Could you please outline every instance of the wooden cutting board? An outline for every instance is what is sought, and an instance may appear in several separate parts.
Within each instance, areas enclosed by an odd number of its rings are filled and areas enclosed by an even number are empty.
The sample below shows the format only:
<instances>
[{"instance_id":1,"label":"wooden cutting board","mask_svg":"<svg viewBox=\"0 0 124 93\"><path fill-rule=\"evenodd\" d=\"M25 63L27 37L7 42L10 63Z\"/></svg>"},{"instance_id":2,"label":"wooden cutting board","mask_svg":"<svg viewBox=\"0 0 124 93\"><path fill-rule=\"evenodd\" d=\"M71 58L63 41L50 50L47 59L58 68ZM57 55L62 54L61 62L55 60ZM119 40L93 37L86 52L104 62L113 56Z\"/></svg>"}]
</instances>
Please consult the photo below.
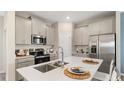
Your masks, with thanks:
<instances>
[{"instance_id":1,"label":"wooden cutting board","mask_svg":"<svg viewBox=\"0 0 124 93\"><path fill-rule=\"evenodd\" d=\"M83 63L95 65L99 64L99 62L89 61L82 61Z\"/></svg>"}]
</instances>

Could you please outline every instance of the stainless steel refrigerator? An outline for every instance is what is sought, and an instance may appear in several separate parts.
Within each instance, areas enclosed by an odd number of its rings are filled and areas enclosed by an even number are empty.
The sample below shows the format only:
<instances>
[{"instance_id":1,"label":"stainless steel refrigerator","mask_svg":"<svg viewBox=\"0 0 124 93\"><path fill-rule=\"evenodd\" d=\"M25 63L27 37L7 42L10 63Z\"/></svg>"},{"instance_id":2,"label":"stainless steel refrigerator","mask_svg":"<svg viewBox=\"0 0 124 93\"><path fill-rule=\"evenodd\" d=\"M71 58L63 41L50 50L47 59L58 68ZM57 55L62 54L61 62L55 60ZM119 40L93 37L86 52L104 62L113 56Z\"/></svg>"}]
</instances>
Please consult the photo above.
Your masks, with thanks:
<instances>
[{"instance_id":1,"label":"stainless steel refrigerator","mask_svg":"<svg viewBox=\"0 0 124 93\"><path fill-rule=\"evenodd\" d=\"M116 54L115 56L116 52L115 54L116 50L115 51L116 47L115 49L115 42L116 44L115 40L116 42L115 38L115 34L108 34L104 35L94 35L90 36L90 40L89 43L90 50L89 57L94 58L103 59L103 63L102 64L98 70L98 71L102 72L109 73L109 69L110 63L112 59L115 60L116 58Z\"/></svg>"}]
</instances>

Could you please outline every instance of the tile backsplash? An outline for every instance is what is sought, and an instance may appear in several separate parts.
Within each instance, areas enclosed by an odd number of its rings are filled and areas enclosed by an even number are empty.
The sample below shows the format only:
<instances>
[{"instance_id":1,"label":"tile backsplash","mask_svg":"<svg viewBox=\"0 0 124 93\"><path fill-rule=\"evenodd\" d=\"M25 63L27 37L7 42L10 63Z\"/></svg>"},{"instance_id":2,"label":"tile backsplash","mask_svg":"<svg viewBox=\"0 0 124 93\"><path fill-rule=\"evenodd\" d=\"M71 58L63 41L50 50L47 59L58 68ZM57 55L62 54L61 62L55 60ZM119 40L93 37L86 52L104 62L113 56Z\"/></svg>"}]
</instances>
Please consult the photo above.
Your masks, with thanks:
<instances>
[{"instance_id":1,"label":"tile backsplash","mask_svg":"<svg viewBox=\"0 0 124 93\"><path fill-rule=\"evenodd\" d=\"M43 45L16 45L15 48L18 49L27 49L34 48L34 49L38 48L42 48L46 50L47 49L52 47L53 46Z\"/></svg>"},{"instance_id":2,"label":"tile backsplash","mask_svg":"<svg viewBox=\"0 0 124 93\"><path fill-rule=\"evenodd\" d=\"M77 48L81 53L81 49L83 49L84 52L87 52L87 48L89 48L89 46L73 46L73 53L76 53Z\"/></svg>"}]
</instances>

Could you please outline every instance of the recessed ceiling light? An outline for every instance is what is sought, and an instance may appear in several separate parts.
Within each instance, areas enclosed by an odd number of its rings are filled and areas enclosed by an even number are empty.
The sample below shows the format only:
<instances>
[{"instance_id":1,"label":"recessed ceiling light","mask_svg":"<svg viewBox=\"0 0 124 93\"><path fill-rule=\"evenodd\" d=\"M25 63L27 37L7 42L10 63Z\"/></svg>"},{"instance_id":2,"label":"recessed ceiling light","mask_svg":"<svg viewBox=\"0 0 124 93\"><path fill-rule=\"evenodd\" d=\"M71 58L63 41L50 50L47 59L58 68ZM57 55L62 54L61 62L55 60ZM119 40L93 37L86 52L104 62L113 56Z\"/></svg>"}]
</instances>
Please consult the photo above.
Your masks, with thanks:
<instances>
[{"instance_id":1,"label":"recessed ceiling light","mask_svg":"<svg viewBox=\"0 0 124 93\"><path fill-rule=\"evenodd\" d=\"M66 19L70 19L69 15L68 17L67 15Z\"/></svg>"}]
</instances>

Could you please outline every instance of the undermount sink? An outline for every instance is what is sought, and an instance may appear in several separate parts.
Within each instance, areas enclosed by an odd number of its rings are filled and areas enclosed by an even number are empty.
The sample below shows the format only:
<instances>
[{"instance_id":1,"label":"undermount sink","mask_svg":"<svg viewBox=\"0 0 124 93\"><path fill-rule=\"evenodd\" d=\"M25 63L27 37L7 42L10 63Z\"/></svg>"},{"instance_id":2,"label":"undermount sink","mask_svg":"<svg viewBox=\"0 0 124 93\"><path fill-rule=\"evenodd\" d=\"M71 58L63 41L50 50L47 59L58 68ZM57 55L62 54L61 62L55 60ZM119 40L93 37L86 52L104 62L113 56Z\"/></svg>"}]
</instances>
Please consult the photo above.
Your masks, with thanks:
<instances>
[{"instance_id":1,"label":"undermount sink","mask_svg":"<svg viewBox=\"0 0 124 93\"><path fill-rule=\"evenodd\" d=\"M68 64L67 62L63 62L63 65L62 62L60 61L56 61L58 62L52 63L53 66L62 67L60 66Z\"/></svg>"},{"instance_id":2,"label":"undermount sink","mask_svg":"<svg viewBox=\"0 0 124 93\"><path fill-rule=\"evenodd\" d=\"M69 64L67 62L63 62L63 64L62 63L61 61L57 61L57 62L52 63L39 66L33 68L43 73L45 73L52 70L62 66L62 65L64 65Z\"/></svg>"},{"instance_id":3,"label":"undermount sink","mask_svg":"<svg viewBox=\"0 0 124 93\"><path fill-rule=\"evenodd\" d=\"M50 71L56 68L58 68L49 64L44 64L46 65L37 66L39 67L34 67L35 69L43 73Z\"/></svg>"}]
</instances>

